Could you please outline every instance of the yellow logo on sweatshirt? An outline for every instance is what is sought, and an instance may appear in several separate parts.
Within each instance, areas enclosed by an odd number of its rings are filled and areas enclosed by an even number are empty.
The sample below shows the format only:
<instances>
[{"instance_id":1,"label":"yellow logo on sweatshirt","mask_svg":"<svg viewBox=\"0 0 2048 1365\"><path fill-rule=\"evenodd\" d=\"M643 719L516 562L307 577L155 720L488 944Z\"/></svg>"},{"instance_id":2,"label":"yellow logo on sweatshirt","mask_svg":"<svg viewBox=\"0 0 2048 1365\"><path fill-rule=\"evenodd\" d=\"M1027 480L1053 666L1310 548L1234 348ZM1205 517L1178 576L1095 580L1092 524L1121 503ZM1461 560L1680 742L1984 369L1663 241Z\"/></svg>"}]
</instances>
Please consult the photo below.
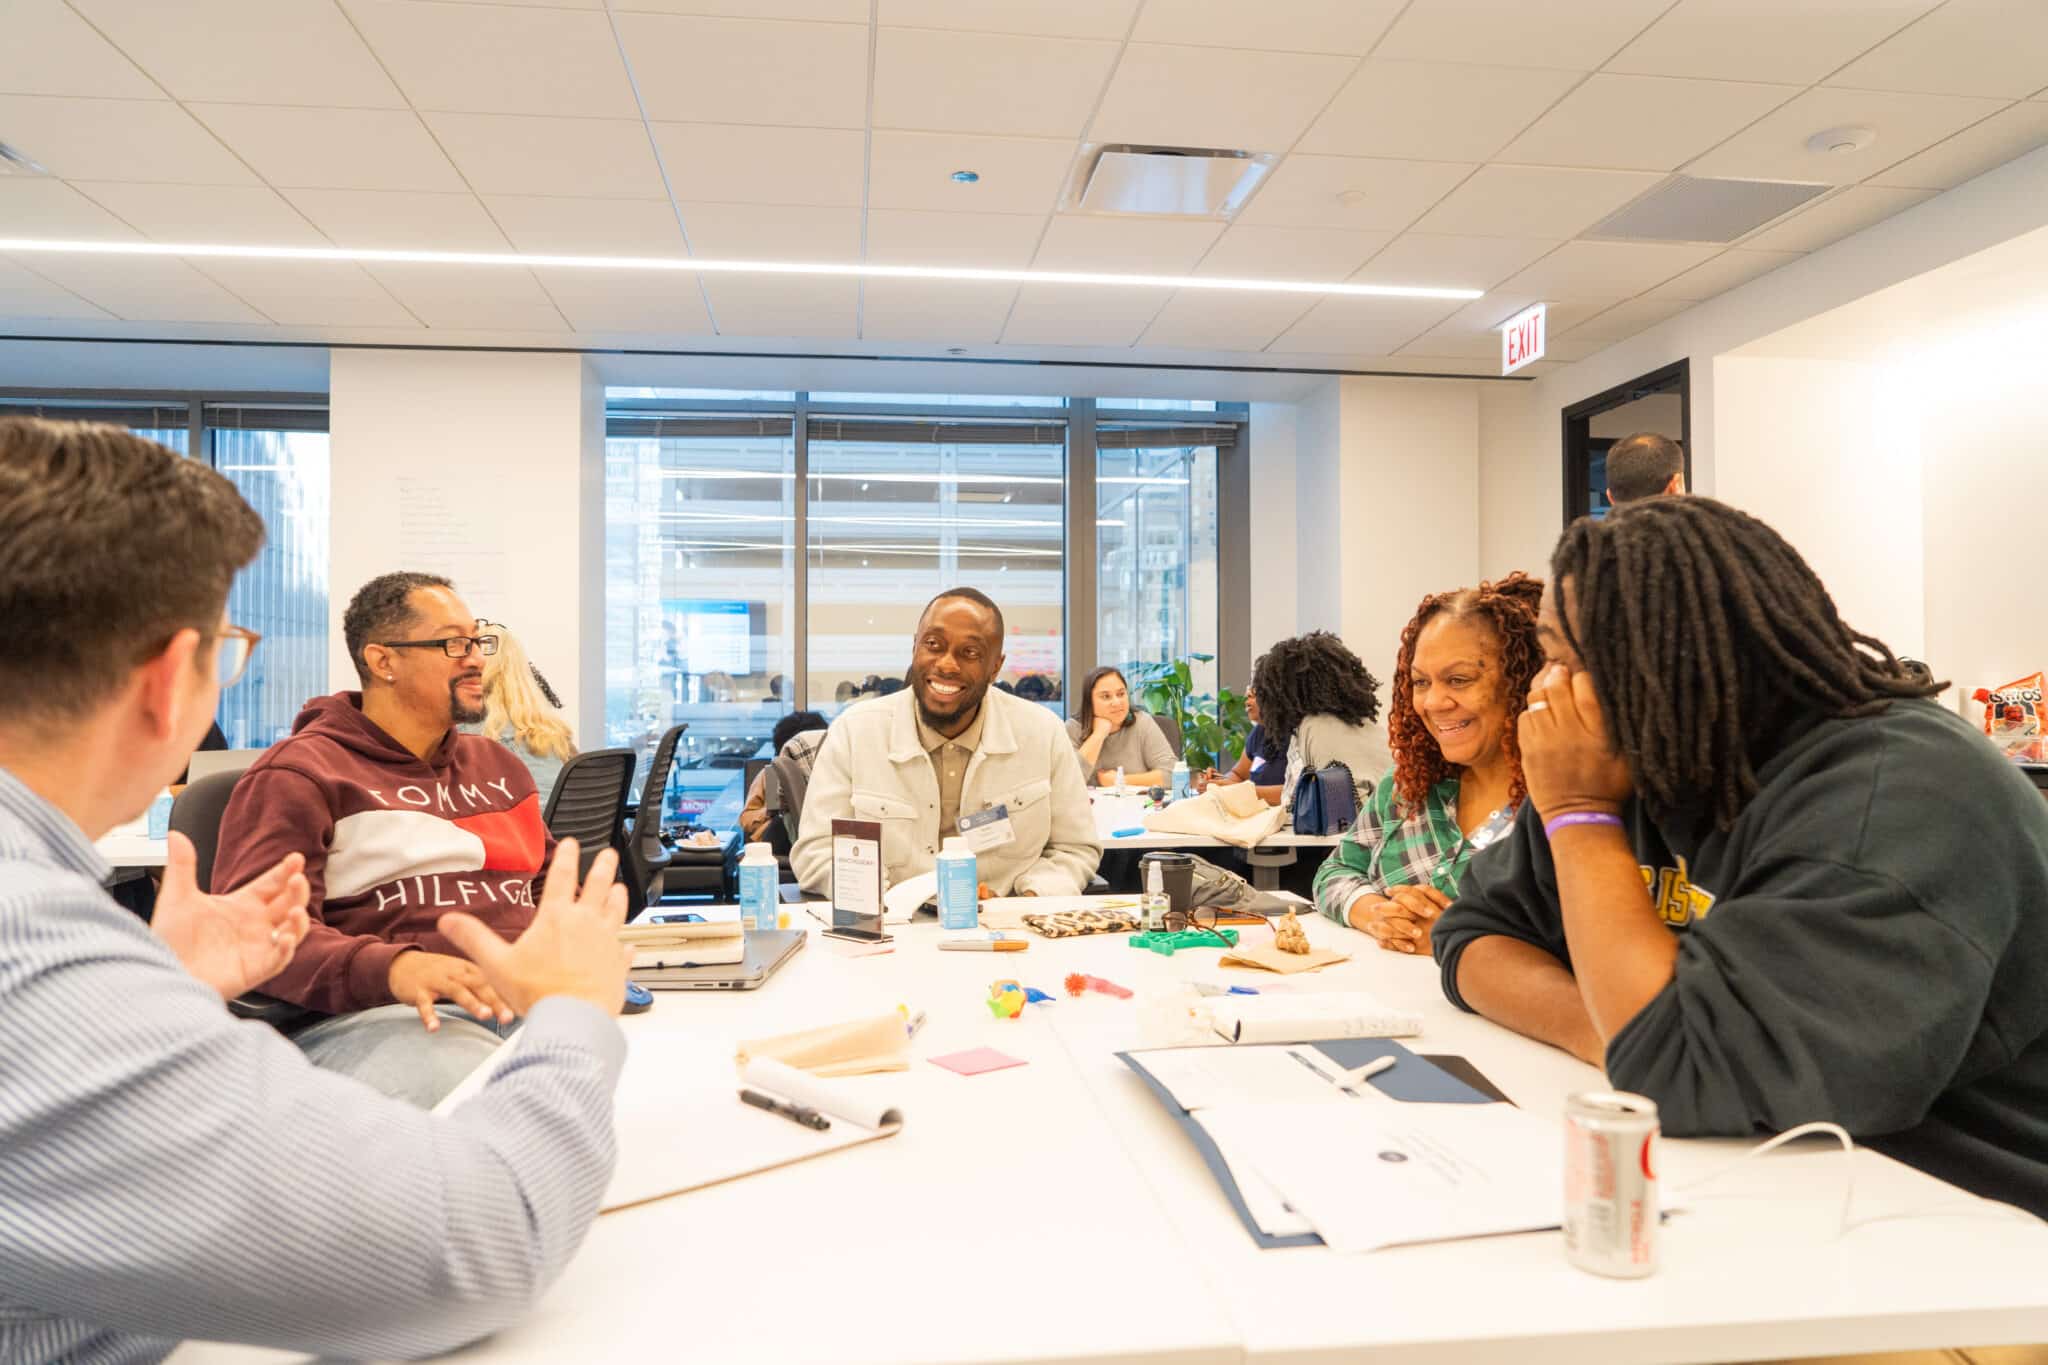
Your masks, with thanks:
<instances>
[{"instance_id":1,"label":"yellow logo on sweatshirt","mask_svg":"<svg viewBox=\"0 0 2048 1365\"><path fill-rule=\"evenodd\" d=\"M1640 870L1660 918L1669 926L1676 928L1686 927L1704 918L1710 912L1716 900L1715 894L1691 882L1686 860L1679 855L1676 867L1655 868L1642 864Z\"/></svg>"}]
</instances>

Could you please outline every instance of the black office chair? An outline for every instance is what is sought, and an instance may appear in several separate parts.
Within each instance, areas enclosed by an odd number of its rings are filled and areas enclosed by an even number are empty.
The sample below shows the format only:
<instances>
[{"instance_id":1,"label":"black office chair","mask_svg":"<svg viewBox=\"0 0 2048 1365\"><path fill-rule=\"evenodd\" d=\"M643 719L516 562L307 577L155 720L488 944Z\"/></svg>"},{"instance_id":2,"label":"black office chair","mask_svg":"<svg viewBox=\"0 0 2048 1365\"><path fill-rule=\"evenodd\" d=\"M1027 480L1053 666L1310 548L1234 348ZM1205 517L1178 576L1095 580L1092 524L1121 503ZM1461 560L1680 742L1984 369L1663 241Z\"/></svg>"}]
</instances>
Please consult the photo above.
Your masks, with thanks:
<instances>
[{"instance_id":1,"label":"black office chair","mask_svg":"<svg viewBox=\"0 0 2048 1365\"><path fill-rule=\"evenodd\" d=\"M607 848L621 849L624 809L638 757L632 749L616 748L582 752L571 758L560 771L543 813L544 824L556 839L575 838L579 843L579 879L587 873L598 853ZM627 876L622 852L620 877Z\"/></svg>"},{"instance_id":2,"label":"black office chair","mask_svg":"<svg viewBox=\"0 0 2048 1365\"><path fill-rule=\"evenodd\" d=\"M221 819L243 772L238 770L213 774L188 784L174 799L168 828L185 835L194 845L197 886L210 890L218 845ZM230 1012L239 1018L260 1021L286 1033L324 1017L319 1012L257 992L249 992L228 1002Z\"/></svg>"},{"instance_id":3,"label":"black office chair","mask_svg":"<svg viewBox=\"0 0 2048 1365\"><path fill-rule=\"evenodd\" d=\"M1148 712L1164 735L1177 759L1184 755L1185 736L1170 716Z\"/></svg>"},{"instance_id":4,"label":"black office chair","mask_svg":"<svg viewBox=\"0 0 2048 1365\"><path fill-rule=\"evenodd\" d=\"M657 741L642 789L641 800L629 827L622 831L621 860L629 895L630 914L637 917L651 900L659 900L661 877L672 861L671 851L662 836L661 815L666 788L673 766L678 740L688 728L687 723L673 726Z\"/></svg>"}]
</instances>

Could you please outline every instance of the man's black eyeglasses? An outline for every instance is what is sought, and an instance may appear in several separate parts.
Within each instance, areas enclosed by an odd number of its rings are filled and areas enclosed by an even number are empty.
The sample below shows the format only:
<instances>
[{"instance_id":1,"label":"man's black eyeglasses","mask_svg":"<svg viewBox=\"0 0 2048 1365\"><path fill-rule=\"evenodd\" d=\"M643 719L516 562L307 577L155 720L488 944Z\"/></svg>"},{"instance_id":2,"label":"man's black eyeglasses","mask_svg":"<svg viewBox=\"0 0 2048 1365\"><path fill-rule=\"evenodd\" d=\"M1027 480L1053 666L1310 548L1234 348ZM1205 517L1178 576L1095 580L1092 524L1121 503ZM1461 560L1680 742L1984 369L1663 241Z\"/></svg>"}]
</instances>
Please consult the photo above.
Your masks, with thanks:
<instances>
[{"instance_id":1,"label":"man's black eyeglasses","mask_svg":"<svg viewBox=\"0 0 2048 1365\"><path fill-rule=\"evenodd\" d=\"M492 634L475 636L457 636L424 640L404 641L380 641L374 642L388 648L438 648L448 657L458 659L465 657L473 647L482 655L488 657L496 654L499 644L499 636Z\"/></svg>"}]
</instances>

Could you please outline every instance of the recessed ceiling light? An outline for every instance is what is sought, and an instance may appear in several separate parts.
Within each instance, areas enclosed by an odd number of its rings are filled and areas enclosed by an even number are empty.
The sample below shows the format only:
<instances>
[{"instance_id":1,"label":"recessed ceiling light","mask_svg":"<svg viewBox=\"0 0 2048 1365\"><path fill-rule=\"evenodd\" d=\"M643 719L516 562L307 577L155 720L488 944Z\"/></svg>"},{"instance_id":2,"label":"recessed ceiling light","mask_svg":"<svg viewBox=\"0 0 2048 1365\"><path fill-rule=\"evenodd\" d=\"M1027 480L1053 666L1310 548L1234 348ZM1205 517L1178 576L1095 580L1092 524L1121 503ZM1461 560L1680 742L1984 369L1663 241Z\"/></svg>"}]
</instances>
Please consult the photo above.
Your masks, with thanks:
<instances>
[{"instance_id":1,"label":"recessed ceiling light","mask_svg":"<svg viewBox=\"0 0 2048 1365\"><path fill-rule=\"evenodd\" d=\"M951 172L950 179L960 184L977 184L980 178L978 172L968 169L964 169Z\"/></svg>"},{"instance_id":2,"label":"recessed ceiling light","mask_svg":"<svg viewBox=\"0 0 2048 1365\"><path fill-rule=\"evenodd\" d=\"M410 264L676 272L690 274L740 274L934 280L985 283L1054 284L1123 288L1182 289L1206 291L1473 300L1484 294L1474 289L1222 277L796 261L730 260L681 257L638 257L151 242L0 238L0 252L151 256L362 264Z\"/></svg>"},{"instance_id":3,"label":"recessed ceiling light","mask_svg":"<svg viewBox=\"0 0 2048 1365\"><path fill-rule=\"evenodd\" d=\"M1871 128L1856 126L1845 126L1821 131L1810 137L1805 144L1809 151L1816 154L1845 155L1863 150L1874 144L1877 135Z\"/></svg>"},{"instance_id":4,"label":"recessed ceiling light","mask_svg":"<svg viewBox=\"0 0 2048 1365\"><path fill-rule=\"evenodd\" d=\"M0 175L22 175L43 176L48 175L48 170L23 151L5 142L0 142Z\"/></svg>"}]
</instances>

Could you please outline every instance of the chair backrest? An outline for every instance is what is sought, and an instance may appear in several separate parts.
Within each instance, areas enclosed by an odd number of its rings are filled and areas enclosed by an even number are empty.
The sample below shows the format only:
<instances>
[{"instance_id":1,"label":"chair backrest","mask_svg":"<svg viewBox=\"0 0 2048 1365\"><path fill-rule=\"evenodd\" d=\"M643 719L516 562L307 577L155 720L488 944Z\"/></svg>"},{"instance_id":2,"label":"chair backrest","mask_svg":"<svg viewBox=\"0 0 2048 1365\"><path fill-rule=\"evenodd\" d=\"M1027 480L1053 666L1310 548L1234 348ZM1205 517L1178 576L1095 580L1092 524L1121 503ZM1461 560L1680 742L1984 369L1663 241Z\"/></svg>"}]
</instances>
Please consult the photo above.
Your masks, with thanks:
<instances>
[{"instance_id":1,"label":"chair backrest","mask_svg":"<svg viewBox=\"0 0 2048 1365\"><path fill-rule=\"evenodd\" d=\"M543 818L548 830L557 838L574 837L580 844L580 872L587 872L597 853L608 847L617 848L622 841L624 804L629 794L637 758L632 749L616 748L578 753L563 766L546 804Z\"/></svg>"},{"instance_id":2,"label":"chair backrest","mask_svg":"<svg viewBox=\"0 0 2048 1365\"><path fill-rule=\"evenodd\" d=\"M764 781L764 810L779 816L792 844L798 836L800 819L808 784L808 769L796 759L786 754L778 754L769 764Z\"/></svg>"},{"instance_id":3,"label":"chair backrest","mask_svg":"<svg viewBox=\"0 0 2048 1365\"><path fill-rule=\"evenodd\" d=\"M664 733L655 747L632 827L632 838L651 856L660 853L661 813L665 792L674 763L675 750L680 737L688 728L688 723L675 725Z\"/></svg>"},{"instance_id":4,"label":"chair backrest","mask_svg":"<svg viewBox=\"0 0 2048 1365\"><path fill-rule=\"evenodd\" d=\"M222 816L244 769L237 768L202 777L188 783L174 800L169 820L169 828L185 835L193 843L196 854L196 882L201 889L210 889Z\"/></svg>"},{"instance_id":5,"label":"chair backrest","mask_svg":"<svg viewBox=\"0 0 2048 1365\"><path fill-rule=\"evenodd\" d=\"M1183 756L1185 738L1179 727L1175 725L1170 717L1148 712L1164 736L1177 758Z\"/></svg>"}]
</instances>

